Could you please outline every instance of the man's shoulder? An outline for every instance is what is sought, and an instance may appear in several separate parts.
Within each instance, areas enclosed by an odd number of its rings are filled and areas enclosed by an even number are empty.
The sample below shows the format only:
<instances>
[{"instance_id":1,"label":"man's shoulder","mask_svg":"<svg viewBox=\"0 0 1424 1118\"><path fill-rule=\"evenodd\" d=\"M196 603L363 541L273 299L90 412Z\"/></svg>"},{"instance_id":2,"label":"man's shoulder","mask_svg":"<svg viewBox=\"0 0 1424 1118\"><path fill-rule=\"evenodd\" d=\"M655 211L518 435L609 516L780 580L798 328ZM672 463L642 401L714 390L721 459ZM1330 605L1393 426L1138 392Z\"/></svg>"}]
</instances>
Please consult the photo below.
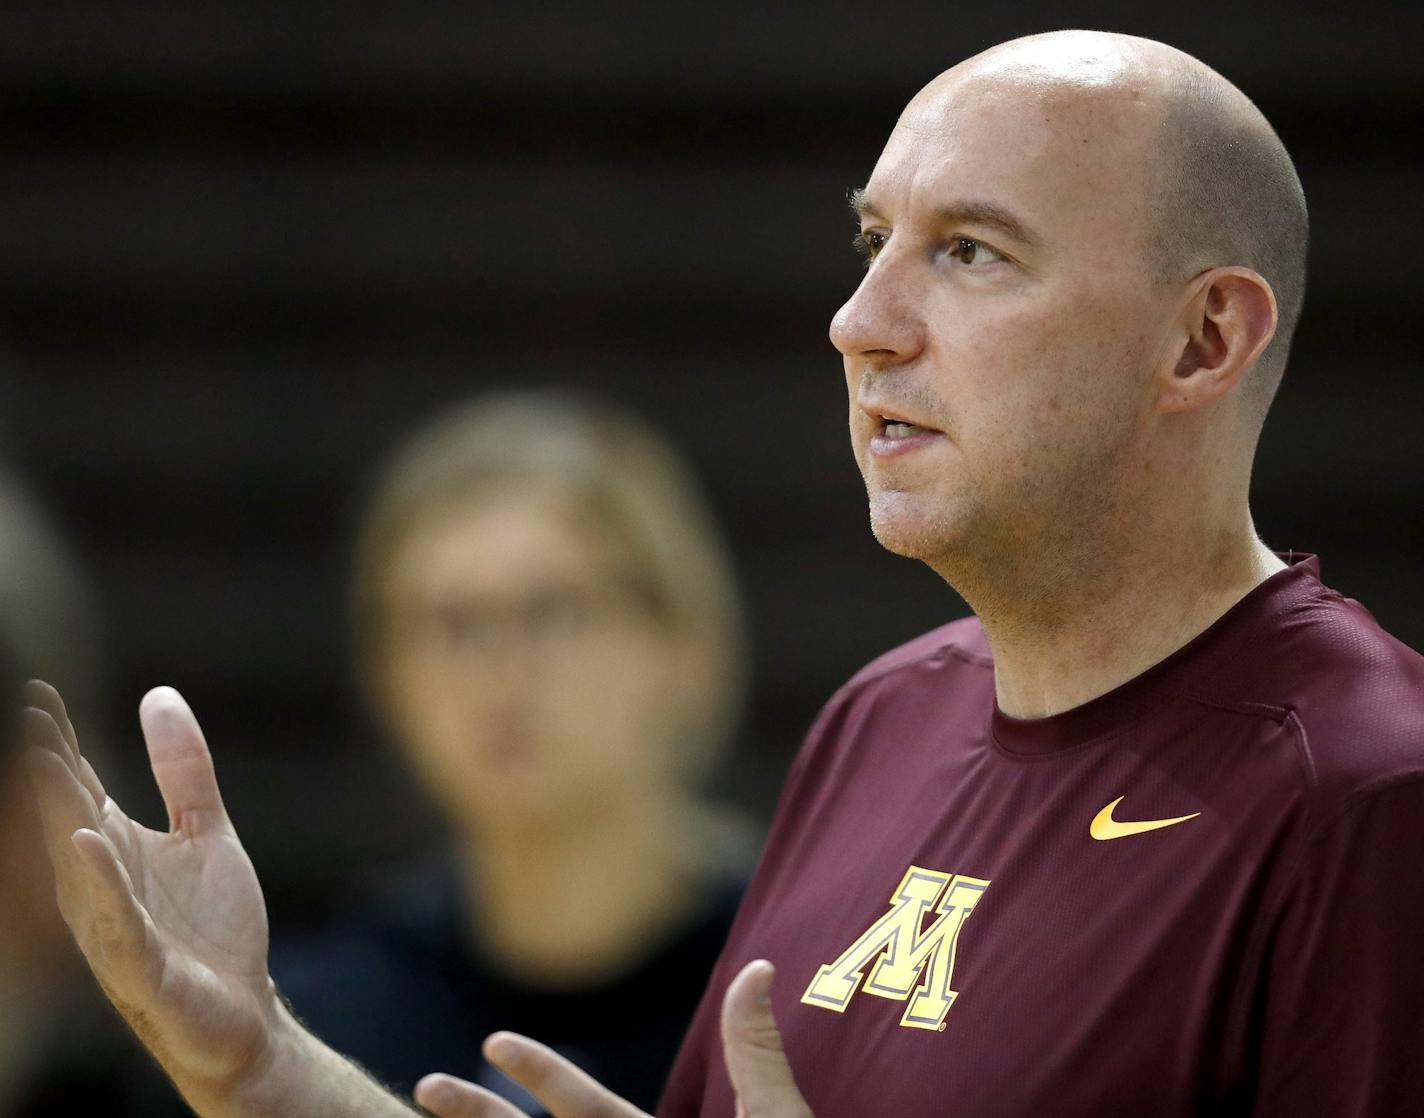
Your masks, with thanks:
<instances>
[{"instance_id":1,"label":"man's shoulder","mask_svg":"<svg viewBox=\"0 0 1424 1118\"><path fill-rule=\"evenodd\" d=\"M1275 647L1242 675L1253 677L1256 691L1269 702L1282 708L1295 724L1311 779L1323 800L1345 803L1373 788L1424 780L1424 656L1388 632L1361 603L1322 586L1320 591L1296 603L1280 621Z\"/></svg>"},{"instance_id":2,"label":"man's shoulder","mask_svg":"<svg viewBox=\"0 0 1424 1118\"><path fill-rule=\"evenodd\" d=\"M814 739L847 718L860 722L858 715L892 710L905 717L925 716L932 709L941 714L967 711L993 704L993 666L988 644L978 619L972 616L946 623L885 652L866 664L838 689L822 709L810 736Z\"/></svg>"},{"instance_id":3,"label":"man's shoulder","mask_svg":"<svg viewBox=\"0 0 1424 1118\"><path fill-rule=\"evenodd\" d=\"M841 689L842 693L857 690L869 684L920 666L962 665L973 672L992 672L992 658L984 631L977 617L971 615L947 623L918 636L876 657L854 674Z\"/></svg>"}]
</instances>

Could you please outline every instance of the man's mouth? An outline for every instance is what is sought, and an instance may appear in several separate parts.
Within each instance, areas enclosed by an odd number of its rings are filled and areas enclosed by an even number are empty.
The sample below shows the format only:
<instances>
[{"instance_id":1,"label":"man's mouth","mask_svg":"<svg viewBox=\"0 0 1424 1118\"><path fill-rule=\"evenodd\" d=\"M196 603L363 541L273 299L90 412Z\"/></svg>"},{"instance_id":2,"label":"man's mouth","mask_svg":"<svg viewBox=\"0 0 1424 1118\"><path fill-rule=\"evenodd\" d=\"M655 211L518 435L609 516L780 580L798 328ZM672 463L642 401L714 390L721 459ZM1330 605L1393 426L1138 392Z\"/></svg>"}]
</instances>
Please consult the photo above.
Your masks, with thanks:
<instances>
[{"instance_id":1,"label":"man's mouth","mask_svg":"<svg viewBox=\"0 0 1424 1118\"><path fill-rule=\"evenodd\" d=\"M929 429L907 422L886 420L883 424L883 433L886 438L892 441L897 441L913 437L919 434L929 433Z\"/></svg>"},{"instance_id":2,"label":"man's mouth","mask_svg":"<svg viewBox=\"0 0 1424 1118\"><path fill-rule=\"evenodd\" d=\"M874 422L868 447L869 453L876 458L891 458L910 453L917 448L931 445L937 442L944 433L940 430L913 422L906 418L867 407L863 409Z\"/></svg>"}]
</instances>

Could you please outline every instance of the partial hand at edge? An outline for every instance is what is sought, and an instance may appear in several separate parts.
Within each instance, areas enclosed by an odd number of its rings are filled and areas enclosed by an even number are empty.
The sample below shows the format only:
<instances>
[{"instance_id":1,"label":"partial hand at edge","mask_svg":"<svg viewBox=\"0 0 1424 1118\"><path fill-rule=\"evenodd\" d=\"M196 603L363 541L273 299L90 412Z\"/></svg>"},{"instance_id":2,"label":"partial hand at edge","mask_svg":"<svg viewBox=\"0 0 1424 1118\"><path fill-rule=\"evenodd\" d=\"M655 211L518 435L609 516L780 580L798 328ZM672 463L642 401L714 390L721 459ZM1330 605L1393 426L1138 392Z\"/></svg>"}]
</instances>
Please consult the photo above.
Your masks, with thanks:
<instances>
[{"instance_id":1,"label":"partial hand at edge","mask_svg":"<svg viewBox=\"0 0 1424 1118\"><path fill-rule=\"evenodd\" d=\"M813 1118L810 1109L796 1084L772 1010L770 997L775 975L773 964L765 960L755 960L742 969L729 986L723 1001L721 1021L724 1056L737 1101L737 1118Z\"/></svg>"},{"instance_id":2,"label":"partial hand at edge","mask_svg":"<svg viewBox=\"0 0 1424 1118\"><path fill-rule=\"evenodd\" d=\"M775 968L763 959L746 965L731 982L724 998L721 1019L724 1055L737 1100L737 1118L813 1118L797 1087L769 1003ZM555 1118L649 1118L646 1113L610 1092L577 1067L542 1044L517 1034L496 1032L484 1043L485 1057L538 1098ZM415 1100L439 1118L526 1118L523 1112L490 1091L443 1073L425 1076L416 1087Z\"/></svg>"}]
</instances>

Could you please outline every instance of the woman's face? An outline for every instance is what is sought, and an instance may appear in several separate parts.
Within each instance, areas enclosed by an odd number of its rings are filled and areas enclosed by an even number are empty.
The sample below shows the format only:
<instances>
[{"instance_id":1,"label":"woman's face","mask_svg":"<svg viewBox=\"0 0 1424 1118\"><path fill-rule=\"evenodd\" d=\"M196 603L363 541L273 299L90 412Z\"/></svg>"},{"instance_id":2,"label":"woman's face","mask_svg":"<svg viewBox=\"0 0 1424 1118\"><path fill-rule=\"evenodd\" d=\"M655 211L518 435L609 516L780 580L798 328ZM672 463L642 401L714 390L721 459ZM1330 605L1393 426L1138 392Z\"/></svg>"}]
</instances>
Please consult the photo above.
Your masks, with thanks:
<instances>
[{"instance_id":1,"label":"woman's face","mask_svg":"<svg viewBox=\"0 0 1424 1118\"><path fill-rule=\"evenodd\" d=\"M638 797L669 794L675 783L670 749L678 700L686 685L687 657L682 641L654 616L631 580L628 562L563 496L532 484L493 490L462 503L435 507L404 535L384 573L385 642L378 670L386 711L424 784L459 829L467 831L568 825Z\"/></svg>"}]
</instances>

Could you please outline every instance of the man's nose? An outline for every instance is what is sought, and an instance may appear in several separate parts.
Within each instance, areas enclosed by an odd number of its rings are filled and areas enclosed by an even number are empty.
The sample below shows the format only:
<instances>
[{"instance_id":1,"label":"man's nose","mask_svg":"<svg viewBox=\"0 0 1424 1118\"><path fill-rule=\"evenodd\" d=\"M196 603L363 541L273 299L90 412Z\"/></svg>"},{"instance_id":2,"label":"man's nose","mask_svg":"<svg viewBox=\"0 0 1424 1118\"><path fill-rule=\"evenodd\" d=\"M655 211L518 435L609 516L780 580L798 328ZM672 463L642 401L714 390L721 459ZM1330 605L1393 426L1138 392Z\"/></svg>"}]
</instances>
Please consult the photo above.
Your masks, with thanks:
<instances>
[{"instance_id":1,"label":"man's nose","mask_svg":"<svg viewBox=\"0 0 1424 1118\"><path fill-rule=\"evenodd\" d=\"M910 360L919 352L923 344L922 322L914 304L909 266L911 261L883 254L870 267L855 292L833 317L830 326L830 340L846 358L872 358L878 361L894 363Z\"/></svg>"}]
</instances>

